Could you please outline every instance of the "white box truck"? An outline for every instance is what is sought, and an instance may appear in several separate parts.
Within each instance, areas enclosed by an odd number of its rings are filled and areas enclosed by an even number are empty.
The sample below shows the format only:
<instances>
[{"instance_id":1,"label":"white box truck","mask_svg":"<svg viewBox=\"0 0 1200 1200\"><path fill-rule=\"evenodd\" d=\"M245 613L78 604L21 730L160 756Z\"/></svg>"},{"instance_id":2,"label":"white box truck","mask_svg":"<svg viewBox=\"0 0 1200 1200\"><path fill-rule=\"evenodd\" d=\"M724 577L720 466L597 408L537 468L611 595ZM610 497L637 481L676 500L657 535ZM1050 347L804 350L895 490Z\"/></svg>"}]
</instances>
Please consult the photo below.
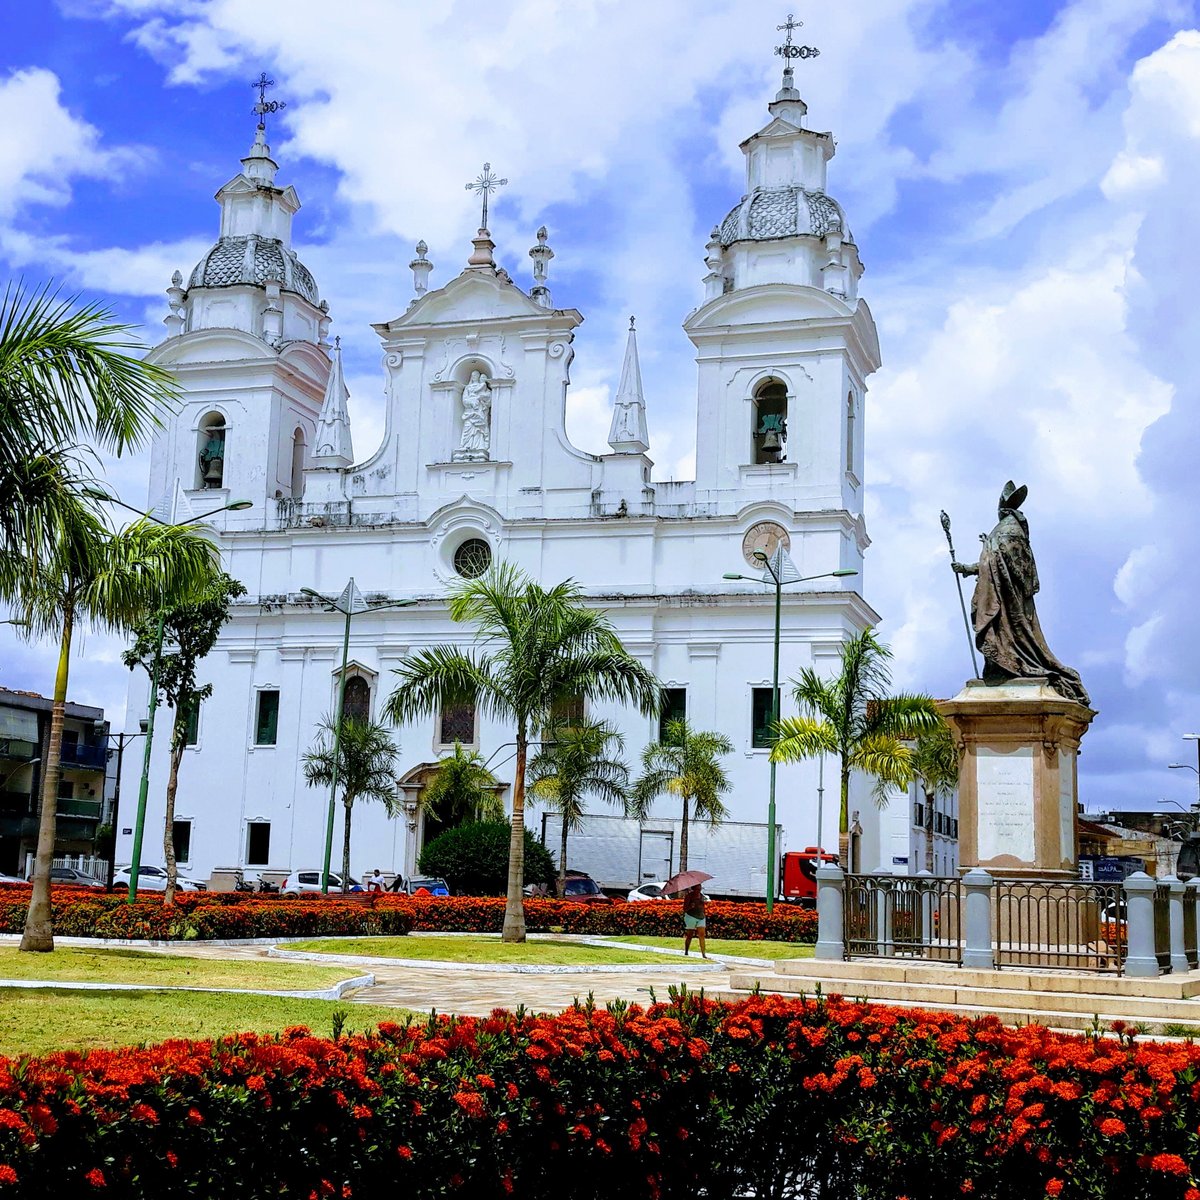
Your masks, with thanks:
<instances>
[{"instance_id":1,"label":"white box truck","mask_svg":"<svg viewBox=\"0 0 1200 1200\"><path fill-rule=\"evenodd\" d=\"M641 821L616 815L585 815L578 827L568 832L567 867L589 873L604 890L623 894L644 883L665 880L679 869L680 819L653 818ZM688 868L706 871L714 878L705 885L705 893L714 898L761 899L766 895L767 824L728 821L712 829L705 822L688 822ZM554 813L542 813L540 839L557 862L561 841L561 819ZM785 843L783 827L777 825L776 848L781 855Z\"/></svg>"}]
</instances>

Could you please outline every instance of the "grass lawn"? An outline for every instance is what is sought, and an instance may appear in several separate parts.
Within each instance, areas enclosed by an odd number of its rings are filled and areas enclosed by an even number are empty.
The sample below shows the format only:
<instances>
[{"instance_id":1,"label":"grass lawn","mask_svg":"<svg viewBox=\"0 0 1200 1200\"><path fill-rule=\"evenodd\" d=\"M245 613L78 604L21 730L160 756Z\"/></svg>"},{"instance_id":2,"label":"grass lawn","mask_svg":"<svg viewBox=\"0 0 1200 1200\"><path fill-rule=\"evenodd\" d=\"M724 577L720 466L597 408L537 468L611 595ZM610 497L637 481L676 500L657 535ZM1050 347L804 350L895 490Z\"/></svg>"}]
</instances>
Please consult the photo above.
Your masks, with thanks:
<instances>
[{"instance_id":1,"label":"grass lawn","mask_svg":"<svg viewBox=\"0 0 1200 1200\"><path fill-rule=\"evenodd\" d=\"M241 1031L276 1032L293 1025L306 1025L317 1035L330 1036L333 1010L348 1011L345 1031L362 1031L382 1021L403 1021L407 1010L342 1002L259 996L128 991L120 992L0 989L0 1055L44 1054L59 1050L125 1046L176 1038L206 1039Z\"/></svg>"},{"instance_id":2,"label":"grass lawn","mask_svg":"<svg viewBox=\"0 0 1200 1200\"><path fill-rule=\"evenodd\" d=\"M787 942L764 940L739 940L708 937L706 944L709 952L770 960L813 957L814 946ZM682 949L683 943L682 935L675 937L645 936L616 936L612 940L653 947L664 947ZM698 941L693 940L692 954L699 954Z\"/></svg>"},{"instance_id":3,"label":"grass lawn","mask_svg":"<svg viewBox=\"0 0 1200 1200\"><path fill-rule=\"evenodd\" d=\"M285 949L443 962L554 965L651 965L675 962L671 957L563 941L532 940L522 944L504 944L498 934L448 938L409 935L402 937L376 937L321 939L287 944ZM645 939L666 943L668 939Z\"/></svg>"},{"instance_id":4,"label":"grass lawn","mask_svg":"<svg viewBox=\"0 0 1200 1200\"><path fill-rule=\"evenodd\" d=\"M50 953L22 953L13 945L0 946L0 979L131 983L155 986L183 986L303 990L328 987L355 974L354 968L343 966L324 966L265 959L261 960L192 958L119 948L93 948L60 946Z\"/></svg>"}]
</instances>

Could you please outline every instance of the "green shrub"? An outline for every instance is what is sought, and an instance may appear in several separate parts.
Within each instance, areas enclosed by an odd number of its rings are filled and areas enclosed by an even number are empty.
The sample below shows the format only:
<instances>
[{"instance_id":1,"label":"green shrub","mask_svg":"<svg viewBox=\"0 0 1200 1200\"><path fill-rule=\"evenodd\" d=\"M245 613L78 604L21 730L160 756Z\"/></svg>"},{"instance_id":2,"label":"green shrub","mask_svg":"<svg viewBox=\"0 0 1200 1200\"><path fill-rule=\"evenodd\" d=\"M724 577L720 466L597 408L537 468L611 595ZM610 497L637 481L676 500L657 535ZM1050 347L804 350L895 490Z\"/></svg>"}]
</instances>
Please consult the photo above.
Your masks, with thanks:
<instances>
[{"instance_id":1,"label":"green shrub","mask_svg":"<svg viewBox=\"0 0 1200 1200\"><path fill-rule=\"evenodd\" d=\"M421 873L444 878L453 893L460 895L503 895L507 886L511 825L506 821L465 824L445 831L424 848L419 861ZM525 882L552 885L555 878L554 862L549 852L525 829Z\"/></svg>"}]
</instances>

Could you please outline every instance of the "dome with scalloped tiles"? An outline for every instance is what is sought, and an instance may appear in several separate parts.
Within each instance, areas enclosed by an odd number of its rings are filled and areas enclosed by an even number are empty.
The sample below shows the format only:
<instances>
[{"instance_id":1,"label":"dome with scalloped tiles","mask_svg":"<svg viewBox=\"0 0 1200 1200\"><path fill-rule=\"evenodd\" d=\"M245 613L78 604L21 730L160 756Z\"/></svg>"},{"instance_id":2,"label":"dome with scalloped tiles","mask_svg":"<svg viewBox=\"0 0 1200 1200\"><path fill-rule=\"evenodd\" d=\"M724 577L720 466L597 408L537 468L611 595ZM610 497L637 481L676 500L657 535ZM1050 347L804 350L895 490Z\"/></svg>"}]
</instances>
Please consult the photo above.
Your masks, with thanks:
<instances>
[{"instance_id":1,"label":"dome with scalloped tiles","mask_svg":"<svg viewBox=\"0 0 1200 1200\"><path fill-rule=\"evenodd\" d=\"M719 226L719 240L723 249L739 241L758 241L799 236L824 237L830 230L839 226L846 241L853 241L840 205L822 191L809 191L798 185L790 185L785 187L757 189L749 193L728 213Z\"/></svg>"},{"instance_id":2,"label":"dome with scalloped tiles","mask_svg":"<svg viewBox=\"0 0 1200 1200\"><path fill-rule=\"evenodd\" d=\"M222 237L194 268L188 283L188 289L199 287L213 288L240 285L264 286L268 280L279 280L282 290L295 293L315 306L321 302L314 278L292 249L277 239L247 235Z\"/></svg>"}]
</instances>

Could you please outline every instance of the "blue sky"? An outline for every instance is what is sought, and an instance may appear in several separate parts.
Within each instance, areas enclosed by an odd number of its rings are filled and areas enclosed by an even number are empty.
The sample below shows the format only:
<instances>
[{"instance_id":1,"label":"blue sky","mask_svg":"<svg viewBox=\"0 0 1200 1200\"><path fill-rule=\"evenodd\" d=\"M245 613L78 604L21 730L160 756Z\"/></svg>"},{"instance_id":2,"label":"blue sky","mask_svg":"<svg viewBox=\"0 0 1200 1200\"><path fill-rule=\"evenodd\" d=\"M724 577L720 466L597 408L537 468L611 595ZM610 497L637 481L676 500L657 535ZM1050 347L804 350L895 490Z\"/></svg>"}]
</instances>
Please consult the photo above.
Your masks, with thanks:
<instances>
[{"instance_id":1,"label":"blue sky","mask_svg":"<svg viewBox=\"0 0 1200 1200\"><path fill-rule=\"evenodd\" d=\"M863 585L896 652L899 682L945 696L967 676L965 641L936 513L949 509L964 547L992 523L998 487L1010 476L1029 484L1027 511L1042 575L1041 617L1054 652L1081 671L1100 713L1081 757L1081 797L1089 807L1149 807L1195 797L1195 775L1165 768L1192 751L1179 735L1200 730L1200 642L1194 631L1200 540L1195 521L1200 435L1200 326L1193 295L1200 264L1193 219L1200 174L1200 34L1191 0L1085 0L997 4L983 0L868 0L807 9L801 38L823 51L798 71L813 125L838 137L829 188L844 206L868 269L862 287L879 323L885 366L873 380L867 410L867 521L873 540ZM274 154L304 202L295 233L345 344L358 452L365 458L383 430L377 343L368 326L402 312L412 293L407 264L419 237L429 243L436 287L465 264L475 203L462 187L488 158L509 179L491 221L501 260L525 287L536 227L549 225L554 302L583 310L568 425L581 447L603 447L627 315L636 312L658 476L690 478L696 372L680 322L699 299L706 234L742 194L740 140L762 125L781 62L771 54L786 10L754 0L459 0L433 5L404 0L290 0L44 0L10 10L0 58L0 256L5 274L100 295L157 341L171 271L187 272L216 235L215 190L234 174L253 133L251 80L265 68L288 106L270 126ZM122 710L126 680L111 639L90 636L75 667L73 697ZM53 652L0 631L0 684L45 691L51 685ZM126 498L145 496L145 461L112 463L109 478Z\"/></svg>"}]
</instances>

